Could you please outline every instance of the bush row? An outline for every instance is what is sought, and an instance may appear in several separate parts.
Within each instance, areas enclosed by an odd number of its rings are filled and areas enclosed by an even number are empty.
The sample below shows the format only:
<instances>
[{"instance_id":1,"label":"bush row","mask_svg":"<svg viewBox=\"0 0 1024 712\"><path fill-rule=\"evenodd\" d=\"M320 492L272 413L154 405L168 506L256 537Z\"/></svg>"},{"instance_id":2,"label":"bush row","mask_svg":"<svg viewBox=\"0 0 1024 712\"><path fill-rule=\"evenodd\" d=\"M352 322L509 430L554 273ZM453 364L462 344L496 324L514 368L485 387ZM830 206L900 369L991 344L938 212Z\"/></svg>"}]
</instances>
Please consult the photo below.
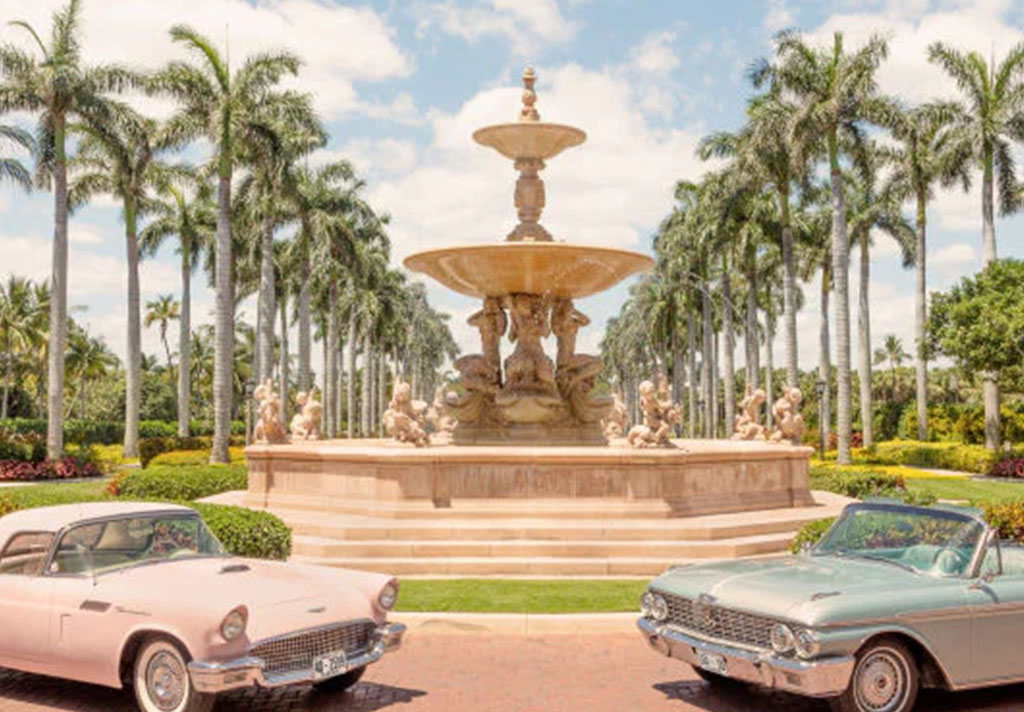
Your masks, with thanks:
<instances>
[{"instance_id":1,"label":"bush row","mask_svg":"<svg viewBox=\"0 0 1024 712\"><path fill-rule=\"evenodd\" d=\"M111 495L132 499L148 499L178 501L190 501L200 499L231 490L244 490L247 486L247 468L243 465L207 465L192 467L169 466L155 466L142 470L125 470L110 481L107 490Z\"/></svg>"},{"instance_id":2,"label":"bush row","mask_svg":"<svg viewBox=\"0 0 1024 712\"><path fill-rule=\"evenodd\" d=\"M122 422L111 422L70 419L64 422L64 438L66 443L87 444L93 443L106 445L124 442L124 426ZM46 436L47 421L43 419L12 418L0 421L0 430L14 434L32 434ZM141 421L140 426L140 438L162 437L177 437L177 423L165 421ZM212 436L212 424L207 422L193 421L190 425L190 434L198 436ZM241 421L233 421L231 428L232 435L245 435L245 424Z\"/></svg>"},{"instance_id":3,"label":"bush row","mask_svg":"<svg viewBox=\"0 0 1024 712\"><path fill-rule=\"evenodd\" d=\"M868 464L895 464L938 469L953 470L984 474L989 473L994 465L1000 460L1001 454L987 450L983 445L970 445L951 442L937 443L908 440L894 440L875 443L871 448L864 449L860 452L857 459Z\"/></svg>"},{"instance_id":4,"label":"bush row","mask_svg":"<svg viewBox=\"0 0 1024 712\"><path fill-rule=\"evenodd\" d=\"M139 451L140 463L143 468L147 467L153 459L162 454L177 451L191 451L210 450L212 446L212 438L207 436L193 436L186 438L175 437L162 437L142 438L139 442ZM232 445L239 446L244 445L244 436L237 436L233 435L230 440Z\"/></svg>"},{"instance_id":5,"label":"bush row","mask_svg":"<svg viewBox=\"0 0 1024 712\"><path fill-rule=\"evenodd\" d=\"M877 471L870 468L845 467L841 472L827 466L814 465L810 469L811 488L831 492L856 499L877 498L891 498L914 504L932 504L936 499L931 495L914 493L907 489L905 478L901 475Z\"/></svg>"}]
</instances>

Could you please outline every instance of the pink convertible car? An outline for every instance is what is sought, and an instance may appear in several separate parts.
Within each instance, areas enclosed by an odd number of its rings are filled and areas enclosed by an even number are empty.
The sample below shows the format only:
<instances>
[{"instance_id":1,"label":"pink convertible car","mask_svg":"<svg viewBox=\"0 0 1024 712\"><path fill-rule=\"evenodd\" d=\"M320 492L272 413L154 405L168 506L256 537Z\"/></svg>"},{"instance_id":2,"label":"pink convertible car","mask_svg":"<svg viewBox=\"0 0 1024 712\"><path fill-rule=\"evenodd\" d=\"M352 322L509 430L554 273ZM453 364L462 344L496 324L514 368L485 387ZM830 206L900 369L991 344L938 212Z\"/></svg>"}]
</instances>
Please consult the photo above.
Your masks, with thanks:
<instances>
[{"instance_id":1,"label":"pink convertible car","mask_svg":"<svg viewBox=\"0 0 1024 712\"><path fill-rule=\"evenodd\" d=\"M385 620L397 599L398 581L383 575L233 558L225 551L194 510L180 506L152 503L90 503L19 511L0 518L0 666L115 687L132 685L142 712L198 712L212 708L215 693L255 685L266 687L305 683L335 691L349 688L360 678L366 667L400 645L405 626Z\"/></svg>"}]
</instances>

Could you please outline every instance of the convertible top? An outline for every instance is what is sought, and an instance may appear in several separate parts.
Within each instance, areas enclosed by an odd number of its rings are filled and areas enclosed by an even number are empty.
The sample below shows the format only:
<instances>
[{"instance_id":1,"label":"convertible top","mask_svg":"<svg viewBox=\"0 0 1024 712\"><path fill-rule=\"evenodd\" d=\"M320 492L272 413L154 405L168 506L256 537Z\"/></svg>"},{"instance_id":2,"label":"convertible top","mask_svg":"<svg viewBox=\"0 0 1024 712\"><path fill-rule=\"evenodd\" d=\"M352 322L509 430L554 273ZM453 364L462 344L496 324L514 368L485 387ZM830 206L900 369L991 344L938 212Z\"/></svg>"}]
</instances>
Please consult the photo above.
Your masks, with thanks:
<instances>
[{"instance_id":1,"label":"convertible top","mask_svg":"<svg viewBox=\"0 0 1024 712\"><path fill-rule=\"evenodd\" d=\"M12 534L19 531L56 532L64 527L80 521L115 516L131 515L137 513L141 515L156 512L195 512L184 506L166 503L144 502L86 502L16 511L0 518L0 548Z\"/></svg>"}]
</instances>

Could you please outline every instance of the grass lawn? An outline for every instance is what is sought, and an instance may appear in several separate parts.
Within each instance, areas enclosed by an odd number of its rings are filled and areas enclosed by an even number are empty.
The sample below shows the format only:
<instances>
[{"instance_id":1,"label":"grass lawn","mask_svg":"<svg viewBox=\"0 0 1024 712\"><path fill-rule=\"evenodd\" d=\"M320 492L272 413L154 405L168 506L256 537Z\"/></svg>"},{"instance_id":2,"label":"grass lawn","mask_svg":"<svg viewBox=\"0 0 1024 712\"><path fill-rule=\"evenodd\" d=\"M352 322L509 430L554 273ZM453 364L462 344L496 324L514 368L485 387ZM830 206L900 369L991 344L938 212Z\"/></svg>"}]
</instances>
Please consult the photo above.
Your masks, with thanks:
<instances>
[{"instance_id":1,"label":"grass lawn","mask_svg":"<svg viewBox=\"0 0 1024 712\"><path fill-rule=\"evenodd\" d=\"M107 498L105 491L107 484L107 479L97 479L92 481L74 482L62 482L58 481L14 487L6 487L0 490L0 497L7 499L19 507L28 508L80 502Z\"/></svg>"},{"instance_id":2,"label":"grass lawn","mask_svg":"<svg viewBox=\"0 0 1024 712\"><path fill-rule=\"evenodd\" d=\"M983 500L994 501L1002 501L1024 499L1024 481L1007 481L1007 482L948 477L917 477L906 480L907 488L914 493L930 493L939 499L950 500L968 500L975 502Z\"/></svg>"},{"instance_id":3,"label":"grass lawn","mask_svg":"<svg viewBox=\"0 0 1024 712\"><path fill-rule=\"evenodd\" d=\"M402 581L397 610L402 612L531 613L578 613L639 611L639 598L647 587L647 580L509 580L487 579L413 579Z\"/></svg>"}]
</instances>

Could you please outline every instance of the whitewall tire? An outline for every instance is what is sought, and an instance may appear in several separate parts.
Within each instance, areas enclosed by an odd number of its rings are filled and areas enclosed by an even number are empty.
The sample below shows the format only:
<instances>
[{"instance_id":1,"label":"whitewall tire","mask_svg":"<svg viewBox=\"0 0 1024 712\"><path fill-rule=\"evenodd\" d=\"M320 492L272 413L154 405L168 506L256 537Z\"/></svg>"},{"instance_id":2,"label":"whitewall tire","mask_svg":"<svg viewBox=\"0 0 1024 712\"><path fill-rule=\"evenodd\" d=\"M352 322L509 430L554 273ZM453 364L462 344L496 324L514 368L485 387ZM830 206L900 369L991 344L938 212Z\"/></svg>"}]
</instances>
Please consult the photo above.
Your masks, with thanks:
<instances>
[{"instance_id":1,"label":"whitewall tire","mask_svg":"<svg viewBox=\"0 0 1024 712\"><path fill-rule=\"evenodd\" d=\"M187 670L188 656L173 640L163 636L150 638L140 648L135 661L133 673L133 684L136 697L141 712L208 712L212 710L215 699L213 695L197 693L193 687Z\"/></svg>"}]
</instances>

